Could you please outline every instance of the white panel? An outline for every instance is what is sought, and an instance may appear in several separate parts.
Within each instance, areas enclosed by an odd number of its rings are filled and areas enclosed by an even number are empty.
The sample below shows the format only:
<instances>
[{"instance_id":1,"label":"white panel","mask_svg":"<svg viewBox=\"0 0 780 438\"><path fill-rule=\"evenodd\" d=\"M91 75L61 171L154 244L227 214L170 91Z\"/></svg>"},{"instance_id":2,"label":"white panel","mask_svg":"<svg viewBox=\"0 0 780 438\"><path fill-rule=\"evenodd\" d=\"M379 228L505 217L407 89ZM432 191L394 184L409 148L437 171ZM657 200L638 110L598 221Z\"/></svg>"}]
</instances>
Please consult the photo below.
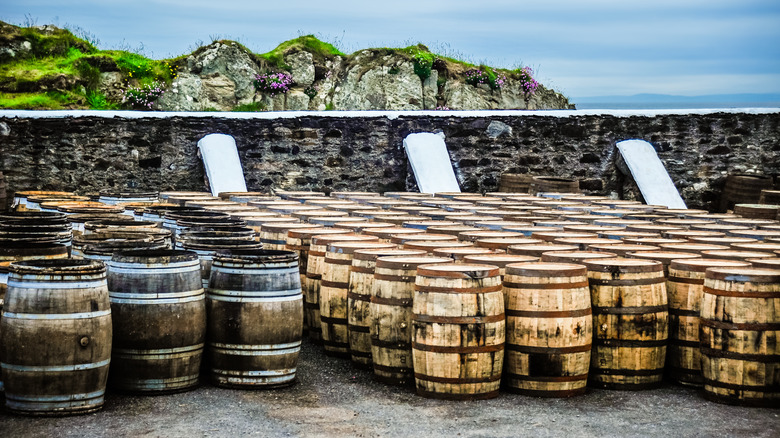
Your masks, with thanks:
<instances>
[{"instance_id":1,"label":"white panel","mask_svg":"<svg viewBox=\"0 0 780 438\"><path fill-rule=\"evenodd\" d=\"M223 134L208 134L198 142L198 148L202 157L209 182L212 195L216 196L221 192L246 192L247 190L243 172L237 150L235 141L232 136Z\"/></svg>"},{"instance_id":2,"label":"white panel","mask_svg":"<svg viewBox=\"0 0 780 438\"><path fill-rule=\"evenodd\" d=\"M414 174L417 185L421 193L452 192L460 192L459 185L455 177L449 155L442 135L430 133L417 133L409 135L402 141Z\"/></svg>"},{"instance_id":3,"label":"white panel","mask_svg":"<svg viewBox=\"0 0 780 438\"><path fill-rule=\"evenodd\" d=\"M661 205L675 209L686 209L687 207L673 183L652 145L645 140L625 140L617 143L617 147L625 163L638 186L645 200L648 205Z\"/></svg>"}]
</instances>

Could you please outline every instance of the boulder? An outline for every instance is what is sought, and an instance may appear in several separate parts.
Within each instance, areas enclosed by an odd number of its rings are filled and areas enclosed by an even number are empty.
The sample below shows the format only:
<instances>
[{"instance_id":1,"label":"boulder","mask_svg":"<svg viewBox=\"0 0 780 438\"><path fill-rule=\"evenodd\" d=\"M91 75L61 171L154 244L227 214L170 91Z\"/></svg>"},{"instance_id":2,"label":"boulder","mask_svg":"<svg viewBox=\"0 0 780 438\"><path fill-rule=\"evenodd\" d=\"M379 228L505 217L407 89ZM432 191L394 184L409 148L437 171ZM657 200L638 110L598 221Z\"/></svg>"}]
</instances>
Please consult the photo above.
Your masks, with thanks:
<instances>
[{"instance_id":1,"label":"boulder","mask_svg":"<svg viewBox=\"0 0 780 438\"><path fill-rule=\"evenodd\" d=\"M314 59L311 53L303 51L299 51L288 55L285 57L285 61L291 68L291 74L296 84L301 87L306 87L312 85L315 79L315 72Z\"/></svg>"}]
</instances>

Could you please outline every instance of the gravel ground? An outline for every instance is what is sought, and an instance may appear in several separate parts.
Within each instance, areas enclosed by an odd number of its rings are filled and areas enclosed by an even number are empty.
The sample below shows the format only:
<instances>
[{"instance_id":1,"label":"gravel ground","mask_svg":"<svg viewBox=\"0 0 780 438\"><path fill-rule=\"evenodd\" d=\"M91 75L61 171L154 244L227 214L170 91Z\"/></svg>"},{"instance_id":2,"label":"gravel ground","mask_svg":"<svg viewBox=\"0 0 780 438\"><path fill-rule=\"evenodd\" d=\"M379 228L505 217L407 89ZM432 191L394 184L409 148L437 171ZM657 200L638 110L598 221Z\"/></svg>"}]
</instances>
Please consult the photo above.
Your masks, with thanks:
<instances>
[{"instance_id":1,"label":"gravel ground","mask_svg":"<svg viewBox=\"0 0 780 438\"><path fill-rule=\"evenodd\" d=\"M207 385L186 393L162 396L132 396L109 393L102 411L88 415L56 418L29 418L0 413L0 437L235 437L250 436L287 437L411 437L514 437L518 436L621 437L717 436L780 437L780 409L746 408L723 405L706 401L693 389L669 385L655 390L634 392L591 390L585 395L569 399L543 399L503 393L498 398L482 401L447 401L426 399L415 395L412 388L391 387L373 381L371 372L354 369L348 361L324 356L320 347L304 342L298 372L298 384L288 388L255 391L222 389Z\"/></svg>"}]
</instances>

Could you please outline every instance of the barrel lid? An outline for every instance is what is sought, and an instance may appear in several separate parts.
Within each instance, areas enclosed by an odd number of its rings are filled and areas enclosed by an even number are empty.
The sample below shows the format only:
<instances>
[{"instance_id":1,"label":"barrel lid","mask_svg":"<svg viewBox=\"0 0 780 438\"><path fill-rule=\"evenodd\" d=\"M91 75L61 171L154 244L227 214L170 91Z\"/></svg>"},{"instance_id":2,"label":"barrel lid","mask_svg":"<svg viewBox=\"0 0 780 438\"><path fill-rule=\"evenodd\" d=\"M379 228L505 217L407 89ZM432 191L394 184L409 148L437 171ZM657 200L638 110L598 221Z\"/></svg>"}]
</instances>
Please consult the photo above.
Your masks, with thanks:
<instances>
[{"instance_id":1,"label":"barrel lid","mask_svg":"<svg viewBox=\"0 0 780 438\"><path fill-rule=\"evenodd\" d=\"M498 254L495 253L491 254L466 255L463 259L465 262L481 264L486 264L504 267L512 263L518 263L535 262L539 260L539 257L527 255L511 254Z\"/></svg>"},{"instance_id":2,"label":"barrel lid","mask_svg":"<svg viewBox=\"0 0 780 438\"><path fill-rule=\"evenodd\" d=\"M378 228L383 228L392 227L394 224L387 222L375 222L361 221L353 222L339 221L341 222L336 222L332 225L336 228L348 229L357 232L361 232L367 229Z\"/></svg>"},{"instance_id":3,"label":"barrel lid","mask_svg":"<svg viewBox=\"0 0 780 438\"><path fill-rule=\"evenodd\" d=\"M728 260L708 258L696 258L692 259L680 259L672 260L669 266L670 269L697 272L705 272L708 268L727 267L750 267L751 263L747 261Z\"/></svg>"},{"instance_id":4,"label":"barrel lid","mask_svg":"<svg viewBox=\"0 0 780 438\"><path fill-rule=\"evenodd\" d=\"M434 249L432 253L436 256L447 257L471 255L484 254L491 254L493 253L490 249L486 248L475 247L470 245L465 246L461 246L457 247L450 246L438 248Z\"/></svg>"},{"instance_id":5,"label":"barrel lid","mask_svg":"<svg viewBox=\"0 0 780 438\"><path fill-rule=\"evenodd\" d=\"M36 275L62 275L97 274L104 273L106 270L104 263L100 261L88 259L45 259L41 260L32 260L13 262L10 266L10 272L21 275L29 274Z\"/></svg>"},{"instance_id":6,"label":"barrel lid","mask_svg":"<svg viewBox=\"0 0 780 438\"><path fill-rule=\"evenodd\" d=\"M771 253L755 251L750 251L730 250L702 251L702 255L709 258L724 259L736 259L741 260L748 259L775 258L775 254Z\"/></svg>"},{"instance_id":7,"label":"barrel lid","mask_svg":"<svg viewBox=\"0 0 780 438\"><path fill-rule=\"evenodd\" d=\"M402 249L392 248L374 248L372 249L359 249L354 252L353 259L359 260L376 261L379 257L402 256L424 256L428 253L423 250Z\"/></svg>"},{"instance_id":8,"label":"barrel lid","mask_svg":"<svg viewBox=\"0 0 780 438\"><path fill-rule=\"evenodd\" d=\"M323 218L344 217L349 217L349 213L342 211L324 209L318 208L320 209L305 209L296 211L292 211L291 215L295 217L306 218L319 217Z\"/></svg>"},{"instance_id":9,"label":"barrel lid","mask_svg":"<svg viewBox=\"0 0 780 438\"><path fill-rule=\"evenodd\" d=\"M426 230L432 233L457 235L462 232L471 231L480 231L481 228L474 226L464 225L441 226L430 227Z\"/></svg>"},{"instance_id":10,"label":"barrel lid","mask_svg":"<svg viewBox=\"0 0 780 438\"><path fill-rule=\"evenodd\" d=\"M740 250L756 251L773 253L776 251L780 250L780 243L760 242L749 242L745 243L731 243L732 248Z\"/></svg>"},{"instance_id":11,"label":"barrel lid","mask_svg":"<svg viewBox=\"0 0 780 438\"><path fill-rule=\"evenodd\" d=\"M710 279L726 281L731 281L743 283L769 283L773 284L780 283L780 270L774 269L752 268L739 267L737 268L711 268L706 270L705 278Z\"/></svg>"},{"instance_id":12,"label":"barrel lid","mask_svg":"<svg viewBox=\"0 0 780 438\"><path fill-rule=\"evenodd\" d=\"M405 269L403 270L415 269L419 266L423 265L440 264L453 263L453 259L433 256L391 256L387 257L380 257L376 259L376 268L399 269Z\"/></svg>"},{"instance_id":13,"label":"barrel lid","mask_svg":"<svg viewBox=\"0 0 780 438\"><path fill-rule=\"evenodd\" d=\"M549 276L587 276L587 267L581 264L569 263L543 262L533 262L531 263L520 263L510 264L506 266L506 275L513 275L530 277Z\"/></svg>"},{"instance_id":14,"label":"barrel lid","mask_svg":"<svg viewBox=\"0 0 780 438\"><path fill-rule=\"evenodd\" d=\"M579 263L584 260L606 258L613 258L617 257L617 254L604 251L552 251L548 252L543 252L541 260L545 262L554 262L558 263L575 262Z\"/></svg>"},{"instance_id":15,"label":"barrel lid","mask_svg":"<svg viewBox=\"0 0 780 438\"><path fill-rule=\"evenodd\" d=\"M624 273L662 272L663 272L663 265L660 261L652 260L637 259L617 257L608 259L596 259L584 260L583 262L589 271L601 272Z\"/></svg>"},{"instance_id":16,"label":"barrel lid","mask_svg":"<svg viewBox=\"0 0 780 438\"><path fill-rule=\"evenodd\" d=\"M618 239L612 239L601 237L590 237L582 238L578 237L574 238L570 237L555 238L553 242L557 244L570 245L593 245L604 244L606 245L618 243L621 241Z\"/></svg>"},{"instance_id":17,"label":"barrel lid","mask_svg":"<svg viewBox=\"0 0 780 438\"><path fill-rule=\"evenodd\" d=\"M768 238L780 238L780 230L758 229L754 230L743 230L729 231L728 234L732 236L746 237L753 238L761 240Z\"/></svg>"},{"instance_id":18,"label":"barrel lid","mask_svg":"<svg viewBox=\"0 0 780 438\"><path fill-rule=\"evenodd\" d=\"M417 276L438 277L451 278L474 279L492 277L496 277L500 275L499 267L494 265L482 264L462 263L464 264L433 264L421 265L417 267Z\"/></svg>"},{"instance_id":19,"label":"barrel lid","mask_svg":"<svg viewBox=\"0 0 780 438\"><path fill-rule=\"evenodd\" d=\"M780 258L764 258L760 259L749 259L743 260L752 264L754 268L771 269L780 269Z\"/></svg>"},{"instance_id":20,"label":"barrel lid","mask_svg":"<svg viewBox=\"0 0 780 438\"><path fill-rule=\"evenodd\" d=\"M596 233L610 231L619 231L627 229L623 227L601 225L585 224L581 224L573 223L568 225L564 225L563 230L571 232L579 232Z\"/></svg>"},{"instance_id":21,"label":"barrel lid","mask_svg":"<svg viewBox=\"0 0 780 438\"><path fill-rule=\"evenodd\" d=\"M397 244L403 244L410 241L456 241L458 240L456 236L448 235L444 234L426 233L420 233L418 234L394 234L390 236L391 242Z\"/></svg>"},{"instance_id":22,"label":"barrel lid","mask_svg":"<svg viewBox=\"0 0 780 438\"><path fill-rule=\"evenodd\" d=\"M379 240L376 236L360 235L352 233L347 234L326 235L316 235L312 237L312 245L326 245L336 242L363 241L370 242L375 242Z\"/></svg>"},{"instance_id":23,"label":"barrel lid","mask_svg":"<svg viewBox=\"0 0 780 438\"><path fill-rule=\"evenodd\" d=\"M312 228L312 224L296 222L283 222L279 223L271 222L268 222L261 224L261 231L268 232L275 232L288 231L292 229Z\"/></svg>"},{"instance_id":24,"label":"barrel lid","mask_svg":"<svg viewBox=\"0 0 780 438\"><path fill-rule=\"evenodd\" d=\"M332 253L347 254L354 254L355 251L362 249L380 249L382 248L393 249L397 248L395 244L372 241L337 241L327 245L327 251Z\"/></svg>"},{"instance_id":25,"label":"barrel lid","mask_svg":"<svg viewBox=\"0 0 780 438\"><path fill-rule=\"evenodd\" d=\"M456 247L473 248L474 246L473 244L464 242L448 241L437 240L431 241L423 241L411 240L402 244L405 249L419 249L429 251L439 248L449 247L452 248Z\"/></svg>"},{"instance_id":26,"label":"barrel lid","mask_svg":"<svg viewBox=\"0 0 780 438\"><path fill-rule=\"evenodd\" d=\"M527 254L536 255L540 257L542 253L552 251L575 251L579 249L579 247L575 245L549 244L532 244L528 245L510 245L507 249L508 254Z\"/></svg>"},{"instance_id":27,"label":"barrel lid","mask_svg":"<svg viewBox=\"0 0 780 438\"><path fill-rule=\"evenodd\" d=\"M670 251L642 251L640 252L630 253L630 257L633 258L647 259L660 261L666 265L668 265L672 260L681 259L688 259L701 258L702 256L697 253Z\"/></svg>"},{"instance_id":28,"label":"barrel lid","mask_svg":"<svg viewBox=\"0 0 780 438\"><path fill-rule=\"evenodd\" d=\"M198 260L198 256L195 252L184 250L160 249L136 249L130 250L114 252L111 260L115 262L127 263L150 264L164 264Z\"/></svg>"},{"instance_id":29,"label":"barrel lid","mask_svg":"<svg viewBox=\"0 0 780 438\"><path fill-rule=\"evenodd\" d=\"M227 262L254 263L259 263L290 262L298 260L298 256L294 251L280 250L269 250L258 248L237 248L231 249L218 250L215 254L214 261Z\"/></svg>"},{"instance_id":30,"label":"barrel lid","mask_svg":"<svg viewBox=\"0 0 780 438\"><path fill-rule=\"evenodd\" d=\"M453 226L462 224L456 221L436 220L416 220L412 221L403 222L403 227L413 228L417 228L426 229L432 226Z\"/></svg>"},{"instance_id":31,"label":"barrel lid","mask_svg":"<svg viewBox=\"0 0 780 438\"><path fill-rule=\"evenodd\" d=\"M487 248L498 248L505 249L510 246L515 245L531 245L542 244L544 240L527 237L523 237L520 234L520 237L490 238L480 238L475 241L475 245Z\"/></svg>"},{"instance_id":32,"label":"barrel lid","mask_svg":"<svg viewBox=\"0 0 780 438\"><path fill-rule=\"evenodd\" d=\"M288 237L293 238L309 238L316 235L339 234L351 234L350 230L343 229L329 228L324 227L310 224L308 228L302 228L290 229L288 232Z\"/></svg>"}]
</instances>

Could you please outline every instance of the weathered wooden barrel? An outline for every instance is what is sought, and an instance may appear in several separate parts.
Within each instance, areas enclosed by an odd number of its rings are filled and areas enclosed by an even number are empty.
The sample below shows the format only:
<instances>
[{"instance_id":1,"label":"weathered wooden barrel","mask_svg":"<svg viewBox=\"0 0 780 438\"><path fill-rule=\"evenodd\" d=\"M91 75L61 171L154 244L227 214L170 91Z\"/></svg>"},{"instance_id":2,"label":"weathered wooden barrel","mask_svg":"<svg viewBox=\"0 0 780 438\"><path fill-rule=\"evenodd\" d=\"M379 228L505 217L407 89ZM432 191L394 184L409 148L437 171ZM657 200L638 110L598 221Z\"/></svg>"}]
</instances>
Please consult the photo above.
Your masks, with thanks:
<instances>
[{"instance_id":1,"label":"weathered wooden barrel","mask_svg":"<svg viewBox=\"0 0 780 438\"><path fill-rule=\"evenodd\" d=\"M229 235L218 238L210 238L211 233L185 233L182 237L179 249L194 251L200 259L202 284L204 288L208 288L213 257L219 250L254 250L262 248L262 244L252 239L247 239L241 236L233 238Z\"/></svg>"},{"instance_id":2,"label":"weathered wooden barrel","mask_svg":"<svg viewBox=\"0 0 780 438\"><path fill-rule=\"evenodd\" d=\"M762 241L768 241L768 239L780 239L780 230L762 229L758 229L754 230L735 230L728 233L731 236L744 237L753 238Z\"/></svg>"},{"instance_id":3,"label":"weathered wooden barrel","mask_svg":"<svg viewBox=\"0 0 780 438\"><path fill-rule=\"evenodd\" d=\"M699 322L705 272L709 267L750 267L750 263L744 262L697 258L699 259L673 260L669 266L667 281L667 290L669 306L669 343L667 349L667 358L666 371L669 378L679 384L700 386L702 382L699 337L700 326Z\"/></svg>"},{"instance_id":4,"label":"weathered wooden barrel","mask_svg":"<svg viewBox=\"0 0 780 438\"><path fill-rule=\"evenodd\" d=\"M762 189L759 199L759 204L780 205L780 190L774 190Z\"/></svg>"},{"instance_id":5,"label":"weathered wooden barrel","mask_svg":"<svg viewBox=\"0 0 780 438\"><path fill-rule=\"evenodd\" d=\"M207 369L213 380L218 386L248 388L272 387L292 384L295 380L299 353L302 340L303 316L303 298L301 290L297 255L290 251L268 250L234 250L217 252L213 260L210 283L206 296L207 312Z\"/></svg>"},{"instance_id":6,"label":"weathered wooden barrel","mask_svg":"<svg viewBox=\"0 0 780 438\"><path fill-rule=\"evenodd\" d=\"M465 259L463 258L470 255L489 254L494 254L497 253L487 248L482 248L471 246L467 246L463 247L451 247L437 248L432 251L433 256L449 258L458 261Z\"/></svg>"},{"instance_id":7,"label":"weathered wooden barrel","mask_svg":"<svg viewBox=\"0 0 780 438\"><path fill-rule=\"evenodd\" d=\"M380 249L385 250L396 249L395 244L373 241L346 241L329 243L324 258L323 273L320 291L320 310L323 342L326 354L333 356L350 358L357 367L370 368L371 362L370 341L368 327L368 305L370 297L370 290L365 290L359 287L355 289L350 282L352 261L355 251L363 249Z\"/></svg>"},{"instance_id":8,"label":"weathered wooden barrel","mask_svg":"<svg viewBox=\"0 0 780 438\"><path fill-rule=\"evenodd\" d=\"M648 260L653 260L661 262L663 266L664 274L666 277L668 274L668 270L671 263L676 260L686 260L702 258L702 255L696 253L692 253L672 251L642 251L640 252L630 253L627 257Z\"/></svg>"},{"instance_id":9,"label":"weathered wooden barrel","mask_svg":"<svg viewBox=\"0 0 780 438\"><path fill-rule=\"evenodd\" d=\"M593 334L592 314L586 266L576 264L539 262L507 265L503 282L505 298L506 324L506 345L504 363L504 385L511 391L527 395L547 397L566 397L584 394L587 384Z\"/></svg>"},{"instance_id":10,"label":"weathered wooden barrel","mask_svg":"<svg viewBox=\"0 0 780 438\"><path fill-rule=\"evenodd\" d=\"M39 260L16 262L11 265L5 306L0 321L0 353L5 389L5 404L8 411L30 415L58 415L87 413L97 411L103 406L112 346L112 321L104 264L96 260Z\"/></svg>"},{"instance_id":11,"label":"weathered wooden barrel","mask_svg":"<svg viewBox=\"0 0 780 438\"><path fill-rule=\"evenodd\" d=\"M290 221L292 222L266 222L261 225L258 241L262 244L264 249L273 250L285 250L289 231L295 229L313 228L312 224Z\"/></svg>"},{"instance_id":12,"label":"weathered wooden barrel","mask_svg":"<svg viewBox=\"0 0 780 438\"><path fill-rule=\"evenodd\" d=\"M752 264L752 266L756 268L780 270L780 253L777 253L779 257L775 258L748 259L744 261Z\"/></svg>"},{"instance_id":13,"label":"weathered wooden barrel","mask_svg":"<svg viewBox=\"0 0 780 438\"><path fill-rule=\"evenodd\" d=\"M615 243L617 244L603 245L604 244L589 245L587 250L591 251L608 252L616 254L621 257L625 257L632 253L643 251L657 251L661 249L659 246L651 245L625 244L621 243Z\"/></svg>"},{"instance_id":14,"label":"weathered wooden barrel","mask_svg":"<svg viewBox=\"0 0 780 438\"><path fill-rule=\"evenodd\" d=\"M724 260L744 260L751 259L772 258L776 258L775 254L760 251L722 250L716 251L702 251L702 257Z\"/></svg>"},{"instance_id":15,"label":"weathered wooden barrel","mask_svg":"<svg viewBox=\"0 0 780 438\"><path fill-rule=\"evenodd\" d=\"M339 234L348 234L350 230L344 230L327 228L312 225L310 228L296 228L288 231L285 249L296 253L299 257L299 268L304 299L304 327L308 330L314 330L315 333L308 335L314 339L321 339L321 326L319 310L319 297L311 292L307 286L306 279L306 274L308 263L309 250L312 237L316 235Z\"/></svg>"},{"instance_id":16,"label":"weathered wooden barrel","mask_svg":"<svg viewBox=\"0 0 780 438\"><path fill-rule=\"evenodd\" d=\"M723 212L733 209L736 203L758 203L760 198L761 191L765 189L772 189L772 178L768 176L751 174L737 174L733 175L728 175L721 197L720 204L720 211Z\"/></svg>"},{"instance_id":17,"label":"weathered wooden barrel","mask_svg":"<svg viewBox=\"0 0 780 438\"><path fill-rule=\"evenodd\" d=\"M370 302L370 313L369 326L374 375L378 381L395 385L410 384L414 382L411 340L412 334L411 321L412 303L417 266L434 263L451 263L452 261L445 258L427 256L419 255L387 256L377 258L375 263Z\"/></svg>"},{"instance_id":18,"label":"weathered wooden barrel","mask_svg":"<svg viewBox=\"0 0 780 438\"><path fill-rule=\"evenodd\" d=\"M398 226L384 228L372 229L364 230L363 234L377 237L381 240L389 242L393 236L400 235L427 234L424 230Z\"/></svg>"},{"instance_id":19,"label":"weathered wooden barrel","mask_svg":"<svg viewBox=\"0 0 780 438\"><path fill-rule=\"evenodd\" d=\"M666 283L661 262L647 260L615 258L611 259L596 259L584 261L588 269L593 315L594 332L589 383L593 386L612 389L635 390L655 388L662 383L668 334L668 317Z\"/></svg>"},{"instance_id":20,"label":"weathered wooden barrel","mask_svg":"<svg viewBox=\"0 0 780 438\"><path fill-rule=\"evenodd\" d=\"M768 219L772 220L776 219L780 210L780 205L758 204L736 204L734 207L734 213L743 217L747 218L764 219Z\"/></svg>"},{"instance_id":21,"label":"weathered wooden barrel","mask_svg":"<svg viewBox=\"0 0 780 438\"><path fill-rule=\"evenodd\" d=\"M425 251L432 254L435 249L442 248L454 248L458 247L463 248L470 248L475 246L470 243L454 241L448 241L438 240L434 241L420 240L410 240L403 244L401 248L408 249L417 249Z\"/></svg>"},{"instance_id":22,"label":"weathered wooden barrel","mask_svg":"<svg viewBox=\"0 0 780 438\"><path fill-rule=\"evenodd\" d=\"M512 245L507 248L507 253L514 255L528 255L537 257L541 257L543 253L555 251L576 251L580 248L575 245L547 244L532 244L528 245Z\"/></svg>"},{"instance_id":23,"label":"weathered wooden barrel","mask_svg":"<svg viewBox=\"0 0 780 438\"><path fill-rule=\"evenodd\" d=\"M700 319L700 342L705 398L716 402L752 406L778 407L780 403L780 343L777 338L780 331L780 311L777 305L780 300L780 270L736 268L710 268L705 274Z\"/></svg>"},{"instance_id":24,"label":"weathered wooden barrel","mask_svg":"<svg viewBox=\"0 0 780 438\"><path fill-rule=\"evenodd\" d=\"M327 247L330 243L354 241L361 242L379 242L378 238L374 236L362 235L351 233L343 233L329 234L325 234L312 236L310 240L306 272L303 285L307 302L309 302L312 310L309 314L311 318L309 334L310 339L316 343L322 343L321 299L320 301L323 274L325 270L324 264ZM316 313L313 309L316 302Z\"/></svg>"},{"instance_id":25,"label":"weathered wooden barrel","mask_svg":"<svg viewBox=\"0 0 780 438\"><path fill-rule=\"evenodd\" d=\"M475 241L474 242L475 246L492 250L492 251L506 253L508 248L515 245L533 245L542 244L545 242L539 239L526 237L522 236L522 237L486 238L481 238Z\"/></svg>"},{"instance_id":26,"label":"weathered wooden barrel","mask_svg":"<svg viewBox=\"0 0 780 438\"><path fill-rule=\"evenodd\" d=\"M524 255L513 255L502 253L495 253L489 254L468 255L463 258L463 263L478 264L484 264L496 266L499 268L499 276L503 279L505 272L505 268L510 264L535 262L539 262L539 257Z\"/></svg>"},{"instance_id":27,"label":"weathered wooden barrel","mask_svg":"<svg viewBox=\"0 0 780 438\"><path fill-rule=\"evenodd\" d=\"M505 336L505 318L502 286L498 268L491 265L463 264L418 265L413 299L412 318L412 352L417 394L428 397L450 399L478 399L491 398L498 395L503 364Z\"/></svg>"},{"instance_id":28,"label":"weathered wooden barrel","mask_svg":"<svg viewBox=\"0 0 780 438\"><path fill-rule=\"evenodd\" d=\"M500 175L498 187L499 192L514 193L529 193L533 177L532 175L526 174L504 173Z\"/></svg>"},{"instance_id":29,"label":"weathered wooden barrel","mask_svg":"<svg viewBox=\"0 0 780 438\"><path fill-rule=\"evenodd\" d=\"M577 180L558 177L546 176L534 176L530 185L530 193L535 194L541 192L577 193L580 193L579 181Z\"/></svg>"},{"instance_id":30,"label":"weathered wooden barrel","mask_svg":"<svg viewBox=\"0 0 780 438\"><path fill-rule=\"evenodd\" d=\"M194 389L198 384L206 331L206 317L205 294L202 286L198 254L189 251L171 250L141 251L116 252L110 261L106 262L108 271L107 277L113 322L113 343L111 371L109 375L109 386L122 391L145 393L169 393Z\"/></svg>"},{"instance_id":31,"label":"weathered wooden barrel","mask_svg":"<svg viewBox=\"0 0 780 438\"><path fill-rule=\"evenodd\" d=\"M605 251L552 251L543 253L541 257L541 262L560 263L571 263L578 264L588 260L595 259L614 258L618 256L614 253L610 253Z\"/></svg>"},{"instance_id":32,"label":"weathered wooden barrel","mask_svg":"<svg viewBox=\"0 0 780 438\"><path fill-rule=\"evenodd\" d=\"M355 233L359 234L363 233L363 231L372 229L385 228L394 226L394 224L387 222L374 222L360 221L356 222L342 221L338 221L333 224L333 227L337 229L345 229Z\"/></svg>"}]
</instances>

